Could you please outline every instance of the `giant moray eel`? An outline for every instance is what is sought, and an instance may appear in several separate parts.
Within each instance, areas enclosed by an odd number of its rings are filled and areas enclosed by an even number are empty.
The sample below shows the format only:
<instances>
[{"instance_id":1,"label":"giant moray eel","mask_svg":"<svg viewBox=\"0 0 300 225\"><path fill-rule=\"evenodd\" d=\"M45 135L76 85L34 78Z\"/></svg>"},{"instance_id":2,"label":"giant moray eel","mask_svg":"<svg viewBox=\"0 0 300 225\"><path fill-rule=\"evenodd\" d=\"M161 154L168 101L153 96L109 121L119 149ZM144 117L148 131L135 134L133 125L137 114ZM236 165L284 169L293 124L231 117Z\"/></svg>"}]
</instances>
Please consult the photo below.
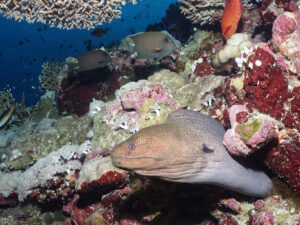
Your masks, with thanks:
<instances>
[{"instance_id":1,"label":"giant moray eel","mask_svg":"<svg viewBox=\"0 0 300 225\"><path fill-rule=\"evenodd\" d=\"M201 183L212 184L252 196L262 197L268 195L274 187L269 177L263 171L257 171L247 168L240 164L231 157L223 145L223 139L225 131L222 125L208 116L197 112L181 109L170 114L166 123L152 126L142 129L130 137L130 138L114 148L111 154L114 166L130 170L142 175L159 177L165 180L176 182L191 183Z\"/></svg>"}]
</instances>

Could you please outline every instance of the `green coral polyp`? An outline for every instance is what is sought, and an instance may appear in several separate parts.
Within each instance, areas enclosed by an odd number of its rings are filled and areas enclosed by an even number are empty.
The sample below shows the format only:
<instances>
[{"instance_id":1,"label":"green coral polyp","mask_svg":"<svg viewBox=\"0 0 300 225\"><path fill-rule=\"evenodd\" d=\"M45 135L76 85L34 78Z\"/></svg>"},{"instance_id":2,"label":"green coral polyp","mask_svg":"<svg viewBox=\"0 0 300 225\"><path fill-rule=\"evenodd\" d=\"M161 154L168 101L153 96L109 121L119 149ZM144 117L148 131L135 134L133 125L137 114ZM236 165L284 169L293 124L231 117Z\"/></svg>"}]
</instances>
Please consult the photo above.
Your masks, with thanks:
<instances>
[{"instance_id":1,"label":"green coral polyp","mask_svg":"<svg viewBox=\"0 0 300 225\"><path fill-rule=\"evenodd\" d=\"M261 118L258 118L250 122L241 124L236 128L236 132L240 135L247 145L250 139L251 139L253 135L257 133L263 121Z\"/></svg>"}]
</instances>

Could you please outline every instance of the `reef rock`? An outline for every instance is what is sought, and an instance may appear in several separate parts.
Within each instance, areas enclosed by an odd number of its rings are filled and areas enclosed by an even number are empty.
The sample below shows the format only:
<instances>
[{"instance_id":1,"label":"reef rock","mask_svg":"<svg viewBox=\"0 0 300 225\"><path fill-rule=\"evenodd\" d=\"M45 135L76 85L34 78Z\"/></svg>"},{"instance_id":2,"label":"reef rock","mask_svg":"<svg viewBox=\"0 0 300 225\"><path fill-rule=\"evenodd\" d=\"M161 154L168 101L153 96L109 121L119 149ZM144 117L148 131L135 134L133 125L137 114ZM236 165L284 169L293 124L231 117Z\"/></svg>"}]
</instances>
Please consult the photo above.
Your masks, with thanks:
<instances>
[{"instance_id":1,"label":"reef rock","mask_svg":"<svg viewBox=\"0 0 300 225\"><path fill-rule=\"evenodd\" d=\"M291 72L298 74L300 73L300 10L293 12L286 12L276 18L273 25L272 32L273 38L273 42L279 49L281 53L289 59L288 67Z\"/></svg>"}]
</instances>

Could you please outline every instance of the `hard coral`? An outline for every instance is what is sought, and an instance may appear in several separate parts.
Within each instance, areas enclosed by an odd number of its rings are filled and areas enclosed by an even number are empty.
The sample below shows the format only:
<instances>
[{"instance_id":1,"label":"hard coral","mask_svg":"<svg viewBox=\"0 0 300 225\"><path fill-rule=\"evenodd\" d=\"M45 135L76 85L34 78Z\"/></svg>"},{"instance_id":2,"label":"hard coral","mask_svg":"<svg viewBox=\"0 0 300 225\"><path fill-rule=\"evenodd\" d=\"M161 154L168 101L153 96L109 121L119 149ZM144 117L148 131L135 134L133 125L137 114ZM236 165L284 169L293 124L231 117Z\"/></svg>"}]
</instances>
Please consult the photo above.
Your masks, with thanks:
<instances>
[{"instance_id":1,"label":"hard coral","mask_svg":"<svg viewBox=\"0 0 300 225\"><path fill-rule=\"evenodd\" d=\"M176 108L176 103L174 99L170 98L164 89L163 86L155 84L152 84L145 86L140 89L136 89L125 93L121 96L121 102L124 109L127 110L132 109L137 110L142 107L145 103L147 99L152 99L157 103L167 103L171 106L175 108Z\"/></svg>"},{"instance_id":2,"label":"hard coral","mask_svg":"<svg viewBox=\"0 0 300 225\"><path fill-rule=\"evenodd\" d=\"M299 224L300 220L300 217L298 213L290 213L295 210L294 206L290 205L288 201L279 195L272 195L263 200L258 200L254 203L240 202L233 198L227 199L222 199L220 202L220 206L224 206L232 211L227 211L223 209L218 209L213 212L212 215L219 220L219 224L240 224L243 220L243 224L255 225L284 224Z\"/></svg>"},{"instance_id":3,"label":"hard coral","mask_svg":"<svg viewBox=\"0 0 300 225\"><path fill-rule=\"evenodd\" d=\"M284 109L283 104L278 104L278 100L282 102L287 99L288 88L288 84L286 79L283 74L282 70L276 65L275 60L272 54L265 50L260 47L250 48L250 52L247 54L244 52L241 57L245 62L246 71L245 72L244 84L243 87L244 95L243 99L229 100L234 100L230 104L242 103L244 101L248 102L248 107L257 109L261 112L269 115L277 119L283 118L284 114Z\"/></svg>"},{"instance_id":4,"label":"hard coral","mask_svg":"<svg viewBox=\"0 0 300 225\"><path fill-rule=\"evenodd\" d=\"M83 193L89 193L97 191L97 193L102 192L121 187L126 183L126 178L127 172L123 172L115 167L111 164L111 157L100 157L91 160L85 163L81 171L80 172L78 180L76 185L76 189Z\"/></svg>"},{"instance_id":5,"label":"hard coral","mask_svg":"<svg viewBox=\"0 0 300 225\"><path fill-rule=\"evenodd\" d=\"M37 22L44 23L48 23L51 27L55 26L59 28L69 29L78 28L88 29L93 28L97 25L100 25L104 22L111 22L115 18L119 18L121 13L121 4L124 5L127 1L121 0L114 0L102 1L94 0L84 1L80 0L64 1L60 0L44 1L32 1L28 0L18 1L11 1L5 0L0 3L0 13L4 14L4 17L10 18L14 18L18 21L25 20L30 23ZM128 0L128 2L136 3L136 0Z\"/></svg>"},{"instance_id":6,"label":"hard coral","mask_svg":"<svg viewBox=\"0 0 300 225\"><path fill-rule=\"evenodd\" d=\"M277 16L281 15L284 11L289 11L290 9L290 0L263 0L259 10L260 15L263 21L264 22L269 24L273 23Z\"/></svg>"},{"instance_id":7,"label":"hard coral","mask_svg":"<svg viewBox=\"0 0 300 225\"><path fill-rule=\"evenodd\" d=\"M271 140L272 140L278 137L278 130L279 122L265 115L257 113L249 113L245 105L234 105L228 110L231 124L232 128L227 130L224 137L224 143L230 153L236 155L247 155L252 152L260 148Z\"/></svg>"},{"instance_id":8,"label":"hard coral","mask_svg":"<svg viewBox=\"0 0 300 225\"><path fill-rule=\"evenodd\" d=\"M59 84L58 90L57 105L59 112L62 113L72 114L78 116L80 116L89 111L89 104L93 98L102 99L112 94L119 86L114 84L118 84L116 76L119 75L115 73L111 73L107 68L102 68L89 72L89 71L81 73L76 74L68 74L67 78L62 80Z\"/></svg>"},{"instance_id":9,"label":"hard coral","mask_svg":"<svg viewBox=\"0 0 300 225\"><path fill-rule=\"evenodd\" d=\"M245 67L243 83L238 89L231 85L230 79L227 80L224 88L224 92L229 107L236 104L246 104L250 112L255 109L262 113L270 116L277 120L281 121L285 127L283 130L288 129L295 129L299 133L300 110L298 98L299 94L299 87L294 87L289 86L288 81L285 76L286 73L277 64L275 59L267 45L260 45L244 51L241 57L235 61L243 62ZM270 151L267 158L266 163L271 169L286 180L295 190L300 191L299 172L300 167L299 160L299 153L300 149L298 145L298 137L294 135L287 135L287 141L281 142L273 147Z\"/></svg>"},{"instance_id":10,"label":"hard coral","mask_svg":"<svg viewBox=\"0 0 300 225\"><path fill-rule=\"evenodd\" d=\"M63 68L63 63L58 61L53 63L46 62L42 64L42 68L41 75L39 75L40 86L40 90L43 91L55 91L57 87L58 82L64 77Z\"/></svg>"},{"instance_id":11,"label":"hard coral","mask_svg":"<svg viewBox=\"0 0 300 225\"><path fill-rule=\"evenodd\" d=\"M293 12L286 12L278 17L274 22L272 32L273 38L273 42L279 49L281 53L289 59L288 67L291 72L296 73L300 73L300 10Z\"/></svg>"},{"instance_id":12,"label":"hard coral","mask_svg":"<svg viewBox=\"0 0 300 225\"><path fill-rule=\"evenodd\" d=\"M268 154L266 161L266 164L277 174L289 183L290 186L300 194L300 178L299 174L300 166L300 139L299 141L300 134L299 130L293 129L292 130L288 129L288 130L284 131L280 138L279 145L272 148Z\"/></svg>"},{"instance_id":13,"label":"hard coral","mask_svg":"<svg viewBox=\"0 0 300 225\"><path fill-rule=\"evenodd\" d=\"M63 206L63 210L66 214L71 216L72 222L76 225L85 225L85 219L89 217L92 213L99 209L99 204L91 204L87 206L80 206L79 203L79 195L77 194L75 194L72 200L68 204Z\"/></svg>"}]
</instances>

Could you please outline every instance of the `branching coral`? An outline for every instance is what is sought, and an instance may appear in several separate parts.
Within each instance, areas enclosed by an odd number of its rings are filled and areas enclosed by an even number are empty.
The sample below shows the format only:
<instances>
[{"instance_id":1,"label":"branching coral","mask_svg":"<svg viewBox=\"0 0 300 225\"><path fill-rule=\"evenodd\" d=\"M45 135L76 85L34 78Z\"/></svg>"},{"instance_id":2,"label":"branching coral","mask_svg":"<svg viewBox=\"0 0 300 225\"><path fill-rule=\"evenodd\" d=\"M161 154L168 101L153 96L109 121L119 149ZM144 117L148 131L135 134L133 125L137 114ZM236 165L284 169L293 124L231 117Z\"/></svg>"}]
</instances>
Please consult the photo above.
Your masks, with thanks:
<instances>
[{"instance_id":1,"label":"branching coral","mask_svg":"<svg viewBox=\"0 0 300 225\"><path fill-rule=\"evenodd\" d=\"M202 0L178 0L184 4L180 7L182 13L186 16L186 18L190 20L194 23L200 23L200 25L208 24L212 24L222 17L221 16L225 5L225 1L223 0L212 0L208 1ZM253 4L248 0L242 0L243 7L249 8L253 8Z\"/></svg>"},{"instance_id":2,"label":"branching coral","mask_svg":"<svg viewBox=\"0 0 300 225\"><path fill-rule=\"evenodd\" d=\"M55 27L66 29L80 28L86 29L90 29L105 22L110 22L115 18L119 18L121 13L121 4L125 5L127 1L125 0L84 0L51 0L53 1L41 0L34 1L28 0L4 0L0 2L0 11L6 18L14 18L18 21L26 20L29 23L39 22L44 23L49 23L51 27L57 26ZM136 3L136 0L128 0L129 2Z\"/></svg>"},{"instance_id":3,"label":"branching coral","mask_svg":"<svg viewBox=\"0 0 300 225\"><path fill-rule=\"evenodd\" d=\"M214 18L221 15L220 13L221 11L224 7L224 1L222 0L205 1L203 0L178 0L184 4L184 5L180 7L181 11L186 17L186 18L190 20L194 23L200 23L200 25L207 24L211 24L215 21Z\"/></svg>"},{"instance_id":4,"label":"branching coral","mask_svg":"<svg viewBox=\"0 0 300 225\"><path fill-rule=\"evenodd\" d=\"M39 77L39 80L41 84L41 85L40 89L43 91L52 91L56 90L58 81L62 75L63 63L59 62L52 63L46 62L44 64L43 62L41 74Z\"/></svg>"}]
</instances>

